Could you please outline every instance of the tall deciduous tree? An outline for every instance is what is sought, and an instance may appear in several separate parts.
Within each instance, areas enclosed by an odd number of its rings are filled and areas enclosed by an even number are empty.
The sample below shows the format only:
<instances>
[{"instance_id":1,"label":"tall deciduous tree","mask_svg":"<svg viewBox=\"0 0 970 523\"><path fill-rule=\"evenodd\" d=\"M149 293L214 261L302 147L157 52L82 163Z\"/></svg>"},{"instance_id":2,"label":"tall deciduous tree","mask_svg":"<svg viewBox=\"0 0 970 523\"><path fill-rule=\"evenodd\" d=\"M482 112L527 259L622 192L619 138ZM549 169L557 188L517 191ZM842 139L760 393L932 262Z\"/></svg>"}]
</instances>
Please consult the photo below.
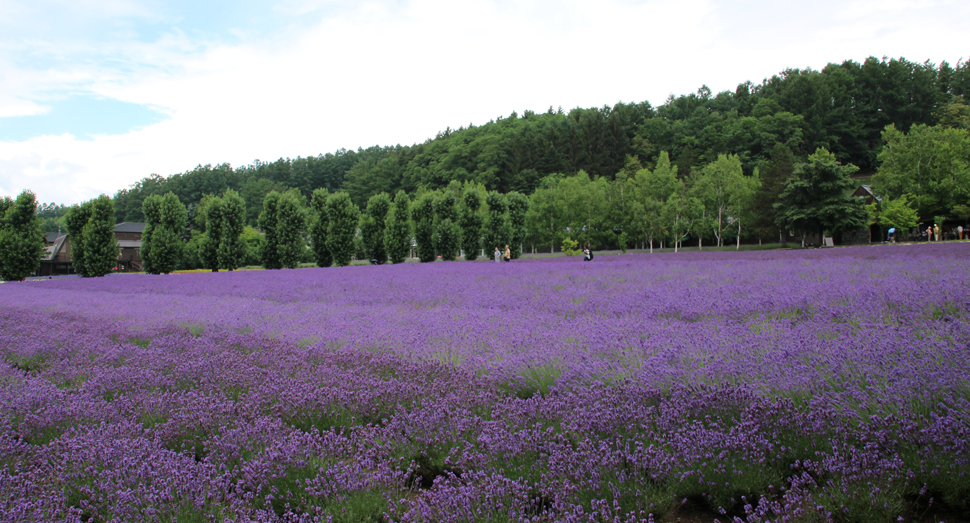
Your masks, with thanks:
<instances>
[{"instance_id":1,"label":"tall deciduous tree","mask_svg":"<svg viewBox=\"0 0 970 523\"><path fill-rule=\"evenodd\" d=\"M443 261L454 261L461 244L461 232L458 221L457 199L451 191L446 190L437 194L433 202L434 214L434 227L433 240L435 251L441 255Z\"/></svg>"},{"instance_id":2,"label":"tall deciduous tree","mask_svg":"<svg viewBox=\"0 0 970 523\"><path fill-rule=\"evenodd\" d=\"M198 245L198 256L203 267L214 272L219 271L219 246L221 242L222 204L222 199L213 195L206 195L202 199L200 204L196 211L196 224L203 233Z\"/></svg>"},{"instance_id":3,"label":"tall deciduous tree","mask_svg":"<svg viewBox=\"0 0 970 523\"><path fill-rule=\"evenodd\" d=\"M220 240L218 250L219 268L231 271L239 267L243 262L246 250L246 246L242 239L245 223L245 217L246 209L244 201L237 192L231 189L227 189L221 199L221 207Z\"/></svg>"},{"instance_id":4,"label":"tall deciduous tree","mask_svg":"<svg viewBox=\"0 0 970 523\"><path fill-rule=\"evenodd\" d=\"M78 205L74 205L67 214L65 220L70 240L70 249L71 261L74 272L83 277L87 276L86 268L86 253L83 240L84 228L90 219L93 205L93 201L88 201Z\"/></svg>"},{"instance_id":5,"label":"tall deciduous tree","mask_svg":"<svg viewBox=\"0 0 970 523\"><path fill-rule=\"evenodd\" d=\"M462 200L460 223L461 227L462 248L464 251L466 261L474 261L479 255L481 248L481 240L483 220L481 214L481 207L482 199L480 195L478 187L468 185L465 189Z\"/></svg>"},{"instance_id":6,"label":"tall deciduous tree","mask_svg":"<svg viewBox=\"0 0 970 523\"><path fill-rule=\"evenodd\" d=\"M433 242L434 230L434 202L435 194L430 192L422 195L415 200L411 206L411 213L414 224L415 238L417 245L418 257L421 262L430 262L435 261L435 251Z\"/></svg>"},{"instance_id":7,"label":"tall deciduous tree","mask_svg":"<svg viewBox=\"0 0 970 523\"><path fill-rule=\"evenodd\" d=\"M861 201L848 195L854 185L849 176L858 169L853 165L842 165L833 154L822 147L809 157L807 162L796 165L793 175L788 181L779 201L775 206L777 212L779 225L791 229L797 229L818 233L820 242L825 230L841 230L861 227L867 224L868 215Z\"/></svg>"},{"instance_id":8,"label":"tall deciduous tree","mask_svg":"<svg viewBox=\"0 0 970 523\"><path fill-rule=\"evenodd\" d=\"M296 268L304 256L307 246L305 237L306 229L306 211L303 197L297 189L291 189L280 195L277 205L276 236L277 242L276 248L280 263L285 268Z\"/></svg>"},{"instance_id":9,"label":"tall deciduous tree","mask_svg":"<svg viewBox=\"0 0 970 523\"><path fill-rule=\"evenodd\" d=\"M333 263L333 257L327 243L327 237L329 225L329 217L326 209L327 201L330 195L326 188L318 188L312 192L311 203L312 215L310 229L311 244L313 249L315 262L320 267L330 267Z\"/></svg>"},{"instance_id":10,"label":"tall deciduous tree","mask_svg":"<svg viewBox=\"0 0 970 523\"><path fill-rule=\"evenodd\" d=\"M16 281L21 281L38 270L44 249L44 239L42 229L42 221L37 215L37 204L34 194L25 190L16 199L4 198L0 201L0 279Z\"/></svg>"},{"instance_id":11,"label":"tall deciduous tree","mask_svg":"<svg viewBox=\"0 0 970 523\"><path fill-rule=\"evenodd\" d=\"M920 125L913 126L907 134L900 131L891 124L882 132L885 145L878 157L880 164L878 172L872 179L875 192L895 200L906 193L923 218L951 213L957 205L966 204L970 199L970 130Z\"/></svg>"},{"instance_id":12,"label":"tall deciduous tree","mask_svg":"<svg viewBox=\"0 0 970 523\"><path fill-rule=\"evenodd\" d=\"M733 196L732 192L743 186L743 174L740 160L737 155L719 155L717 159L700 169L701 174L692 187L691 193L703 203L710 219L705 221L710 227L718 246L722 246L724 233L728 226L728 219L730 215L730 203Z\"/></svg>"},{"instance_id":13,"label":"tall deciduous tree","mask_svg":"<svg viewBox=\"0 0 970 523\"><path fill-rule=\"evenodd\" d=\"M497 247L501 250L504 250L504 246L511 244L511 232L508 221L508 203L504 195L496 191L490 191L486 197L486 204L488 207L488 212L485 224L484 239L486 250L490 252Z\"/></svg>"},{"instance_id":14,"label":"tall deciduous tree","mask_svg":"<svg viewBox=\"0 0 970 523\"><path fill-rule=\"evenodd\" d=\"M111 272L116 265L119 255L119 245L114 233L115 219L115 212L113 202L107 195L102 195L91 202L91 216L83 228L81 241L84 249L84 275L89 277L102 276Z\"/></svg>"},{"instance_id":15,"label":"tall deciduous tree","mask_svg":"<svg viewBox=\"0 0 970 523\"><path fill-rule=\"evenodd\" d=\"M354 242L360 213L357 207L352 201L348 193L344 192L339 192L328 196L326 208L329 222L327 236L327 244L335 264L339 266L348 266L354 255Z\"/></svg>"},{"instance_id":16,"label":"tall deciduous tree","mask_svg":"<svg viewBox=\"0 0 970 523\"><path fill-rule=\"evenodd\" d=\"M141 255L145 272L152 274L167 274L176 269L181 261L184 254L185 247L182 237L187 221L187 211L185 207L174 193L169 192L164 195L150 195L143 203L143 211L146 221L146 226L142 236Z\"/></svg>"},{"instance_id":17,"label":"tall deciduous tree","mask_svg":"<svg viewBox=\"0 0 970 523\"><path fill-rule=\"evenodd\" d=\"M261 253L261 259L265 269L280 269L284 267L277 249L279 243L278 222L278 212L280 197L280 193L276 191L271 191L265 195L263 202L263 209L259 216L259 224L264 233L264 241Z\"/></svg>"},{"instance_id":18,"label":"tall deciduous tree","mask_svg":"<svg viewBox=\"0 0 970 523\"><path fill-rule=\"evenodd\" d=\"M384 242L387 215L391 206L391 199L387 193L382 192L369 198L367 204L365 215L361 221L361 229L365 250L369 259L376 260L378 264L386 263L388 257Z\"/></svg>"},{"instance_id":19,"label":"tall deciduous tree","mask_svg":"<svg viewBox=\"0 0 970 523\"><path fill-rule=\"evenodd\" d=\"M524 195L516 191L512 191L505 196L508 202L509 224L511 230L510 245L511 256L514 260L520 258L522 253L522 245L525 241L526 227L526 217L530 203L528 198Z\"/></svg>"},{"instance_id":20,"label":"tall deciduous tree","mask_svg":"<svg viewBox=\"0 0 970 523\"><path fill-rule=\"evenodd\" d=\"M410 220L411 215L410 208L410 201L406 193L402 190L395 195L394 201L386 217L384 239L386 251L391 262L395 264L403 262L408 255L411 247L412 239Z\"/></svg>"}]
</instances>

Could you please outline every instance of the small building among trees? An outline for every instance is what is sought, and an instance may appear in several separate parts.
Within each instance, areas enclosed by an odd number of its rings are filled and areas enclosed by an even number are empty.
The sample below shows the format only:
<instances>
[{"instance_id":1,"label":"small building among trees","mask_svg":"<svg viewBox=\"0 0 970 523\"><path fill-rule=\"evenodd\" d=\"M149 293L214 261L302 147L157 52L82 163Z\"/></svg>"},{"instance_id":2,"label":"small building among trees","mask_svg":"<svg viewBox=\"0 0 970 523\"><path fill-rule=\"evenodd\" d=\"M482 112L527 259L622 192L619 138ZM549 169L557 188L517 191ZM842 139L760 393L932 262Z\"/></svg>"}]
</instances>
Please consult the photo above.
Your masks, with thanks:
<instances>
[{"instance_id":1,"label":"small building among trees","mask_svg":"<svg viewBox=\"0 0 970 523\"><path fill-rule=\"evenodd\" d=\"M138 272L142 270L142 261L140 253L143 232L146 224L142 222L123 222L115 226L114 233L120 247L118 261L114 272ZM72 263L71 254L71 239L69 234L65 232L49 233L45 236L45 249L37 274L39 276L66 275L75 273Z\"/></svg>"}]
</instances>

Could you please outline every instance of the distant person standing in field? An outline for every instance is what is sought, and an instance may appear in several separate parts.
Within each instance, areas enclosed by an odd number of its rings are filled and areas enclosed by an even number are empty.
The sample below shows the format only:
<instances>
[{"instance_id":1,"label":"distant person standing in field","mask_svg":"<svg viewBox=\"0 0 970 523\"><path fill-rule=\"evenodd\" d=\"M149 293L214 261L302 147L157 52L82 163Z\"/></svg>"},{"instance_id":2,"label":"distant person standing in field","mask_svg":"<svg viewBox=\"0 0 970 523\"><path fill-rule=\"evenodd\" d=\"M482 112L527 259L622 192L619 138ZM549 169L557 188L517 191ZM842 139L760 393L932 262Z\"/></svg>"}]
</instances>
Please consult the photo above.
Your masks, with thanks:
<instances>
[{"instance_id":1,"label":"distant person standing in field","mask_svg":"<svg viewBox=\"0 0 970 523\"><path fill-rule=\"evenodd\" d=\"M503 257L505 262L510 262L511 260L511 253L510 249L508 245L506 245L505 248L504 255Z\"/></svg>"},{"instance_id":2,"label":"distant person standing in field","mask_svg":"<svg viewBox=\"0 0 970 523\"><path fill-rule=\"evenodd\" d=\"M927 230L926 228L927 241L933 241L933 231L932 226L928 226Z\"/></svg>"},{"instance_id":3,"label":"distant person standing in field","mask_svg":"<svg viewBox=\"0 0 970 523\"><path fill-rule=\"evenodd\" d=\"M494 256L495 262L500 262L501 253L498 247L495 247Z\"/></svg>"},{"instance_id":4,"label":"distant person standing in field","mask_svg":"<svg viewBox=\"0 0 970 523\"><path fill-rule=\"evenodd\" d=\"M963 229L962 225L958 225L957 228L956 228L959 240L963 240Z\"/></svg>"},{"instance_id":5,"label":"distant person standing in field","mask_svg":"<svg viewBox=\"0 0 970 523\"><path fill-rule=\"evenodd\" d=\"M941 232L939 224L935 224L933 228L934 235L935 241L939 242L941 237L940 234Z\"/></svg>"}]
</instances>

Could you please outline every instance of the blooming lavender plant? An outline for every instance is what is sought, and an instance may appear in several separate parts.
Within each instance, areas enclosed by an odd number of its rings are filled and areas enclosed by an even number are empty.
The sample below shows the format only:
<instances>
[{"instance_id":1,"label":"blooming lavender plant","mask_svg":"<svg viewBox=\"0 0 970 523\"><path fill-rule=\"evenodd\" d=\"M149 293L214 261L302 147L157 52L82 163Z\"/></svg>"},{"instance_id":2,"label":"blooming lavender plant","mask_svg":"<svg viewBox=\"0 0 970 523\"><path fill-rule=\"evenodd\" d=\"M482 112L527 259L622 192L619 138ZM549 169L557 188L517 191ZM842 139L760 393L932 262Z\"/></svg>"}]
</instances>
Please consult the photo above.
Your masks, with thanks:
<instances>
[{"instance_id":1,"label":"blooming lavender plant","mask_svg":"<svg viewBox=\"0 0 970 523\"><path fill-rule=\"evenodd\" d=\"M883 521L938 513L943 520L970 512L970 393L968 248L962 243L817 251L601 256L594 265L562 258L497 265L493 263L418 264L270 271L47 280L3 285L0 295L0 511L2 521L619 521L662 521L688 510L702 519Z\"/></svg>"}]
</instances>

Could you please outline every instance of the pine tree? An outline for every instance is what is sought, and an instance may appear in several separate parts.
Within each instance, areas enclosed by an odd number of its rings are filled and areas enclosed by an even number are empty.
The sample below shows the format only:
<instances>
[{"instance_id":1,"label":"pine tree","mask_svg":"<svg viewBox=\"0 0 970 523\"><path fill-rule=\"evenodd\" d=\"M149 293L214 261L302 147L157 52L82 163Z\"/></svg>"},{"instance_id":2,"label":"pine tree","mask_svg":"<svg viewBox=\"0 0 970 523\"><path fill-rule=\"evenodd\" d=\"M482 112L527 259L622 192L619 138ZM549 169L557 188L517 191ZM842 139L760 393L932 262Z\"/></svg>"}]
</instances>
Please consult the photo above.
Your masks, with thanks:
<instances>
[{"instance_id":1,"label":"pine tree","mask_svg":"<svg viewBox=\"0 0 970 523\"><path fill-rule=\"evenodd\" d=\"M410 223L410 201L405 191L398 191L387 215L384 238L385 246L390 261L395 264L404 262L410 251L412 239Z\"/></svg>"},{"instance_id":2,"label":"pine tree","mask_svg":"<svg viewBox=\"0 0 970 523\"><path fill-rule=\"evenodd\" d=\"M14 200L5 197L0 204L0 279L16 281L21 281L37 271L44 249L44 239L41 227L42 220L37 216L37 204L34 194L25 190Z\"/></svg>"},{"instance_id":3,"label":"pine tree","mask_svg":"<svg viewBox=\"0 0 970 523\"><path fill-rule=\"evenodd\" d=\"M314 253L314 258L318 267L330 267L333 263L333 258L326 242L329 225L329 217L326 210L326 206L329 195L329 191L325 188L319 188L313 191L311 199L312 219L310 230L311 243Z\"/></svg>"},{"instance_id":4,"label":"pine tree","mask_svg":"<svg viewBox=\"0 0 970 523\"><path fill-rule=\"evenodd\" d=\"M348 266L354 255L354 241L356 234L356 229L359 219L359 210L351 200L349 194L345 192L338 192L328 197L326 209L329 220L327 236L327 244L336 266Z\"/></svg>"}]
</instances>

